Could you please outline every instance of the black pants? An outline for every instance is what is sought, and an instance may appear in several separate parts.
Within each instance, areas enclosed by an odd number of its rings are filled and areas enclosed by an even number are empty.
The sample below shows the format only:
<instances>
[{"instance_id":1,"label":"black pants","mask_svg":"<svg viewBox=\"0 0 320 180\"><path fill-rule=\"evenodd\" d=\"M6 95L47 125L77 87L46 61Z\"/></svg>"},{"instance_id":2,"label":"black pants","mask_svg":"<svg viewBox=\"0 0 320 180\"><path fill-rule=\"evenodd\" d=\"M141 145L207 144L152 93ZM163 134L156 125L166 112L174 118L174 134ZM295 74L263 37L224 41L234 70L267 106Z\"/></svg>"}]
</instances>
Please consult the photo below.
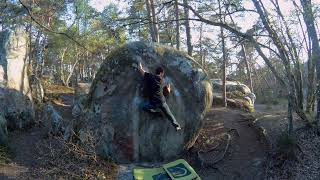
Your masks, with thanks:
<instances>
[{"instance_id":1,"label":"black pants","mask_svg":"<svg viewBox=\"0 0 320 180\"><path fill-rule=\"evenodd\" d=\"M172 125L176 128L176 127L180 127L179 123L176 120L169 107L166 102L163 103L158 105L154 105L149 102L148 102L144 104L143 103L142 109L148 112L152 112L150 111L151 109L156 110L158 107L161 110L170 121Z\"/></svg>"}]
</instances>

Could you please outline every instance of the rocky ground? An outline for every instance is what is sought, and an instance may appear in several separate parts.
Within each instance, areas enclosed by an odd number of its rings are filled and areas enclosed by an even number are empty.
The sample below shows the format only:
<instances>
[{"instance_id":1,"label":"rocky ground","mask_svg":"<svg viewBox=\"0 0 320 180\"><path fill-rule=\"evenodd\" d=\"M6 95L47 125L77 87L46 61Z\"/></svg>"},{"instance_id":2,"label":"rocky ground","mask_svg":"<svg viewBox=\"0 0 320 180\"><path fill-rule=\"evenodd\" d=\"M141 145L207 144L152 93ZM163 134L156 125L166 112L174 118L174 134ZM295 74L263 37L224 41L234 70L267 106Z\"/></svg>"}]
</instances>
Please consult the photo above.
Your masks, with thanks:
<instances>
[{"instance_id":1,"label":"rocky ground","mask_svg":"<svg viewBox=\"0 0 320 180\"><path fill-rule=\"evenodd\" d=\"M180 157L185 159L193 166L203 180L222 179L320 179L320 165L318 161L320 142L320 132L315 128L307 128L296 118L295 123L296 131L293 139L283 139L280 143L276 140L285 132L286 122L286 117L285 108L278 108L271 110L263 106L258 106L256 114L251 114L232 109L220 108L214 108L206 115L204 127L201 131L194 147ZM128 180L132 179L131 169L142 164L126 164L116 165L109 161L95 161L83 154L74 144L62 143L61 138L49 137L45 134L42 124L38 123L32 128L27 130L10 132L9 138L9 151L11 155L6 162L0 165L0 179L33 179L56 178L88 178L99 177L102 179L113 179ZM72 94L61 93L53 102L55 109L66 119L72 118L71 114ZM159 164L152 164L152 166L159 166ZM270 146L270 139L273 140ZM281 148L275 148L279 146L280 144Z\"/></svg>"},{"instance_id":2,"label":"rocky ground","mask_svg":"<svg viewBox=\"0 0 320 180\"><path fill-rule=\"evenodd\" d=\"M58 178L67 179L74 178L74 179L99 177L103 179L115 179L115 175L117 170L117 166L111 162L97 159L93 159L93 156L89 156L79 147L76 144L64 142L60 136L52 137L48 137L46 130L42 122L38 122L33 128L27 130L10 132L9 135L9 152L13 155L4 163L0 164L0 179L60 179ZM55 93L50 92L47 101L51 101L54 107L65 120L71 120L72 116L71 107L73 99L72 91L68 93L60 92L62 88L56 87L56 89L52 89Z\"/></svg>"},{"instance_id":3,"label":"rocky ground","mask_svg":"<svg viewBox=\"0 0 320 180\"><path fill-rule=\"evenodd\" d=\"M258 104L256 107L254 126L261 130L266 138L271 147L268 158L266 169L266 179L271 180L285 179L300 180L316 180L320 179L320 166L319 159L320 133L318 128L306 126L306 122L302 121L299 117L295 115L293 123L294 125L294 130L293 137L289 138L286 134L287 128L287 119L286 104L268 105Z\"/></svg>"}]
</instances>

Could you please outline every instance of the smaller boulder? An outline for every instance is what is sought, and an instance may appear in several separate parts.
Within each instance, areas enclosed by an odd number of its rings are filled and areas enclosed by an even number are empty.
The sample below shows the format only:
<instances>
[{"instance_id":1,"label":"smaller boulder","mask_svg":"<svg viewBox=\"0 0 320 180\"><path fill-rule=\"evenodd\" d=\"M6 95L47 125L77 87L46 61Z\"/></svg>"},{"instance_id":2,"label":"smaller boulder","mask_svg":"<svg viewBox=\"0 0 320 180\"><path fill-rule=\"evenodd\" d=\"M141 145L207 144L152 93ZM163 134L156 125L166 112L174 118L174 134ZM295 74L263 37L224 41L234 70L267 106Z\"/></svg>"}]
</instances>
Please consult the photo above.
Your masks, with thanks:
<instances>
[{"instance_id":1,"label":"smaller boulder","mask_svg":"<svg viewBox=\"0 0 320 180\"><path fill-rule=\"evenodd\" d=\"M250 112L254 111L254 105L256 97L254 93L251 92L250 88L244 84L238 82L232 81L226 81L227 101L229 105L229 107L241 109ZM219 79L213 79L212 81L211 79L214 99L213 101L214 105L221 105L222 103L223 82Z\"/></svg>"},{"instance_id":2,"label":"smaller boulder","mask_svg":"<svg viewBox=\"0 0 320 180\"><path fill-rule=\"evenodd\" d=\"M89 94L90 88L91 87L91 83L77 83L75 89L75 93L78 95L85 95Z\"/></svg>"},{"instance_id":3,"label":"smaller boulder","mask_svg":"<svg viewBox=\"0 0 320 180\"><path fill-rule=\"evenodd\" d=\"M51 104L48 104L44 106L43 111L43 117L42 122L43 122L46 129L46 131L48 134L49 135L57 135L63 132L63 120L61 116L59 114L54 108Z\"/></svg>"},{"instance_id":4,"label":"smaller boulder","mask_svg":"<svg viewBox=\"0 0 320 180\"><path fill-rule=\"evenodd\" d=\"M34 104L37 105L41 105L43 103L44 95L44 91L41 81L34 75L33 74L30 78L31 92Z\"/></svg>"},{"instance_id":5,"label":"smaller boulder","mask_svg":"<svg viewBox=\"0 0 320 180\"><path fill-rule=\"evenodd\" d=\"M84 109L84 105L86 98L86 96L85 95L81 95L79 96L74 99L72 111L72 116L76 119L78 119L82 113Z\"/></svg>"}]
</instances>

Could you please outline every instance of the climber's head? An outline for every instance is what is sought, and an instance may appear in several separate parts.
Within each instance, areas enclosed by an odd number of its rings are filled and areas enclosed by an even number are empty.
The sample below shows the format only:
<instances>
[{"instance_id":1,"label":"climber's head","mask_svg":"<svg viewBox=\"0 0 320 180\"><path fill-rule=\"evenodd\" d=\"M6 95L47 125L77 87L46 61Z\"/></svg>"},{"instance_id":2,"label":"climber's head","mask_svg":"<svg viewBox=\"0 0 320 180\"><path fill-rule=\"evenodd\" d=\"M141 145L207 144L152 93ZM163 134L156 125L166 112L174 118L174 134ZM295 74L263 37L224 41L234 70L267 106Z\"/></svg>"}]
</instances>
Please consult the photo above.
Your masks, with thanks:
<instances>
[{"instance_id":1,"label":"climber's head","mask_svg":"<svg viewBox=\"0 0 320 180\"><path fill-rule=\"evenodd\" d=\"M164 69L161 67L157 67L155 71L155 74L160 76L163 77L164 73Z\"/></svg>"}]
</instances>

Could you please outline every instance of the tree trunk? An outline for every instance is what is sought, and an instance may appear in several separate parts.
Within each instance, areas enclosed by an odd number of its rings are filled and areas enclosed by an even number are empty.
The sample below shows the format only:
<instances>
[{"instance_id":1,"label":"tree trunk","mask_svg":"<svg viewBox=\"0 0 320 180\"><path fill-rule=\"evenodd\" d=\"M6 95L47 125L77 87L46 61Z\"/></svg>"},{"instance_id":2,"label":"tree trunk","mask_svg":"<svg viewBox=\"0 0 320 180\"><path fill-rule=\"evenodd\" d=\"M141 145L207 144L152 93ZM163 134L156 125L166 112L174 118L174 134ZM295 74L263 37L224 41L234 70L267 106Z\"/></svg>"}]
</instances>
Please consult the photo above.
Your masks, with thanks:
<instances>
[{"instance_id":1,"label":"tree trunk","mask_svg":"<svg viewBox=\"0 0 320 180\"><path fill-rule=\"evenodd\" d=\"M41 65L39 71L39 75L37 76L41 77L42 77L42 76L44 72L45 61L43 57L44 54L46 49L45 47L47 43L47 36L46 34L42 41L41 46L40 57Z\"/></svg>"},{"instance_id":2,"label":"tree trunk","mask_svg":"<svg viewBox=\"0 0 320 180\"><path fill-rule=\"evenodd\" d=\"M33 74L32 63L33 62L32 59L33 58L32 55L32 25L31 22L28 26L28 31L29 39L28 37L29 43L29 49L28 64L28 69L29 75Z\"/></svg>"},{"instance_id":3,"label":"tree trunk","mask_svg":"<svg viewBox=\"0 0 320 180\"><path fill-rule=\"evenodd\" d=\"M200 34L199 39L199 48L200 62L203 69L205 69L205 53L202 45L203 33L203 22L201 22L199 36Z\"/></svg>"},{"instance_id":4,"label":"tree trunk","mask_svg":"<svg viewBox=\"0 0 320 180\"><path fill-rule=\"evenodd\" d=\"M187 49L189 57L190 56L192 56L192 53L193 49L191 41L192 39L190 27L189 15L188 0L183 0L184 8L185 21L186 33Z\"/></svg>"},{"instance_id":5,"label":"tree trunk","mask_svg":"<svg viewBox=\"0 0 320 180\"><path fill-rule=\"evenodd\" d=\"M306 49L307 47L308 57L308 61L307 59L308 65L308 71L307 90L307 96L306 109L306 113L310 113L314 111L315 97L315 91L316 87L315 86L315 65L314 60L315 59L311 58L311 40L309 35L307 40L307 38L305 33L302 33L305 44ZM304 28L302 24L302 22L300 16L298 16L298 19L301 30L304 32ZM295 1L293 1L293 3L296 9L300 9L298 5L297 5Z\"/></svg>"},{"instance_id":6,"label":"tree trunk","mask_svg":"<svg viewBox=\"0 0 320 180\"><path fill-rule=\"evenodd\" d=\"M157 20L155 12L155 8L154 1L152 0L150 0L150 6L152 18L152 23L155 39L154 43L155 42L159 42L159 33L158 28L159 30Z\"/></svg>"},{"instance_id":7,"label":"tree trunk","mask_svg":"<svg viewBox=\"0 0 320 180\"><path fill-rule=\"evenodd\" d=\"M251 91L252 92L253 92L253 88L252 77L250 67L248 62L246 53L245 48L243 43L241 43L242 52L243 56L243 59L245 63L247 71L248 78L249 84Z\"/></svg>"},{"instance_id":8,"label":"tree trunk","mask_svg":"<svg viewBox=\"0 0 320 180\"><path fill-rule=\"evenodd\" d=\"M69 83L71 78L75 71L76 67L76 66L78 63L80 59L78 56L80 55L77 55L77 59L75 63L73 64L69 74L66 80L64 85L67 86L69 86ZM77 76L76 79L77 81Z\"/></svg>"},{"instance_id":9,"label":"tree trunk","mask_svg":"<svg viewBox=\"0 0 320 180\"><path fill-rule=\"evenodd\" d=\"M310 37L312 45L311 50L312 48L311 55L311 69L312 67L312 60L315 65L316 69L317 88L316 93L317 105L317 109L316 122L319 126L320 116L320 82L319 84L320 78L320 47L316 30L314 14L313 15L311 0L300 0L301 4L303 8L303 17L307 28L308 36Z\"/></svg>"},{"instance_id":10,"label":"tree trunk","mask_svg":"<svg viewBox=\"0 0 320 180\"><path fill-rule=\"evenodd\" d=\"M220 29L220 34L222 41L222 51L223 61L222 68L223 74L222 72L223 90L223 101L222 103L223 107L227 107L227 103L226 90L226 69L227 59L226 54L225 43L224 30L221 26ZM219 15L220 23L222 23L224 22L221 13L222 15L220 0L218 1L219 7L219 11L220 17Z\"/></svg>"},{"instance_id":11,"label":"tree trunk","mask_svg":"<svg viewBox=\"0 0 320 180\"><path fill-rule=\"evenodd\" d=\"M153 20L152 15L150 2L149 0L145 0L146 3L147 15L149 27L151 38L153 42L156 42L156 36L154 31Z\"/></svg>"},{"instance_id":12,"label":"tree trunk","mask_svg":"<svg viewBox=\"0 0 320 180\"><path fill-rule=\"evenodd\" d=\"M179 15L179 11L178 0L175 0L175 11L176 27L176 47L179 51L180 47L180 28Z\"/></svg>"},{"instance_id":13,"label":"tree trunk","mask_svg":"<svg viewBox=\"0 0 320 180\"><path fill-rule=\"evenodd\" d=\"M40 30L37 33L36 39L35 41L35 45L34 54L35 58L33 71L38 78L38 74L39 64L41 60L41 53L40 51L41 47L40 42L41 44L41 38L42 34Z\"/></svg>"},{"instance_id":14,"label":"tree trunk","mask_svg":"<svg viewBox=\"0 0 320 180\"><path fill-rule=\"evenodd\" d=\"M311 52L312 54L310 47L311 49L311 41L309 36L309 40L308 57L308 73L307 90L307 97L306 108L306 112L309 113L314 112L315 96L315 88L316 90L315 83L315 62L313 57L312 59Z\"/></svg>"},{"instance_id":15,"label":"tree trunk","mask_svg":"<svg viewBox=\"0 0 320 180\"><path fill-rule=\"evenodd\" d=\"M66 83L64 75L64 69L63 64L64 66L63 62L64 64L64 58L68 48L66 47L62 52L60 63L60 79L65 86Z\"/></svg>"},{"instance_id":16,"label":"tree trunk","mask_svg":"<svg viewBox=\"0 0 320 180\"><path fill-rule=\"evenodd\" d=\"M291 94L289 92L288 99L288 112L287 116L288 120L288 135L291 136L293 131L293 116L292 112L293 114L292 99L293 101L292 97L293 98Z\"/></svg>"}]
</instances>

